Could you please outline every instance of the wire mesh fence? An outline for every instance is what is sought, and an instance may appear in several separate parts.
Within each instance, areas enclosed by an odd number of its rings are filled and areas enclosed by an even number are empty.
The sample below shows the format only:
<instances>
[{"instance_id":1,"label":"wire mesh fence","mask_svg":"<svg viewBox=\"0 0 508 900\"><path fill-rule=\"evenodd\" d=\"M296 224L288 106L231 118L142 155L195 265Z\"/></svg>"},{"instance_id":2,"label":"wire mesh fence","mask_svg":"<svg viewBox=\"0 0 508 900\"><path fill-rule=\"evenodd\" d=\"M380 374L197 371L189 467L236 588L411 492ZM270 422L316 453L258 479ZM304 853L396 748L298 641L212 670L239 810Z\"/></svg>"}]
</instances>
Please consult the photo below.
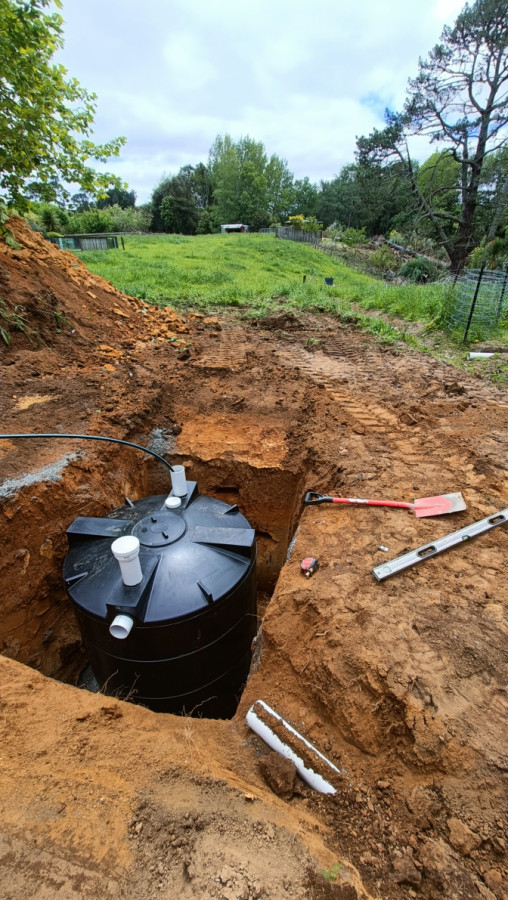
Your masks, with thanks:
<instances>
[{"instance_id":1,"label":"wire mesh fence","mask_svg":"<svg viewBox=\"0 0 508 900\"><path fill-rule=\"evenodd\" d=\"M278 226L276 229L276 237L288 240L313 244L315 245L321 243L322 239L322 231L320 230L313 232L309 232L293 229L292 227Z\"/></svg>"},{"instance_id":2,"label":"wire mesh fence","mask_svg":"<svg viewBox=\"0 0 508 900\"><path fill-rule=\"evenodd\" d=\"M466 270L453 281L445 314L446 327L451 331L463 331L463 340L484 340L489 338L503 319L508 313L508 271L491 271L484 268L478 270Z\"/></svg>"}]
</instances>

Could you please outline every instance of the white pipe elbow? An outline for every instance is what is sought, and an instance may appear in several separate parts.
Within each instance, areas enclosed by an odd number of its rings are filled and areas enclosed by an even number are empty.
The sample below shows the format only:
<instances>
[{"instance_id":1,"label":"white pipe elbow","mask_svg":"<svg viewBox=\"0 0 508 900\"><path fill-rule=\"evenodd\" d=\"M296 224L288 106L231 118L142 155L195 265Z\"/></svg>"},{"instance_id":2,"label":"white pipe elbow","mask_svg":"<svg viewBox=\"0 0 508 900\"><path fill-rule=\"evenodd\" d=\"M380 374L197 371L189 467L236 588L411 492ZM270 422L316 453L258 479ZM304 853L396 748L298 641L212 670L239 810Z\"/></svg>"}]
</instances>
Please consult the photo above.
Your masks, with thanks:
<instances>
[{"instance_id":1,"label":"white pipe elbow","mask_svg":"<svg viewBox=\"0 0 508 900\"><path fill-rule=\"evenodd\" d=\"M119 639L123 639L127 638L134 624L134 620L129 616L122 614L118 614L111 623L109 630L112 637Z\"/></svg>"}]
</instances>

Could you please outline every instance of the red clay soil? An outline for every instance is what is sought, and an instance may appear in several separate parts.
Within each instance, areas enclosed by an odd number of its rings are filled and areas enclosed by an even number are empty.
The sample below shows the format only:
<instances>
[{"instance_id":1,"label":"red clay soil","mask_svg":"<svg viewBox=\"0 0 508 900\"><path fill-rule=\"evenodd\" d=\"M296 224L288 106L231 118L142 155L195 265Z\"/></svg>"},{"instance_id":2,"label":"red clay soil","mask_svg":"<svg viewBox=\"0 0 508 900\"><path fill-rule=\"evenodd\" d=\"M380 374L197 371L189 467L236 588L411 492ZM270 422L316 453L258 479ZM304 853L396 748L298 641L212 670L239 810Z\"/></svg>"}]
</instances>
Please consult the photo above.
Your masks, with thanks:
<instances>
[{"instance_id":1,"label":"red clay soil","mask_svg":"<svg viewBox=\"0 0 508 900\"><path fill-rule=\"evenodd\" d=\"M0 898L74 898L341 898L437 898L503 900L508 897L505 824L506 784L506 717L505 674L508 529L504 526L378 584L371 567L508 507L506 397L497 387L402 347L386 347L328 317L280 313L256 324L226 316L179 315L125 296L14 219L20 251L0 245L1 396L3 433L56 432L103 434L141 443L184 465L203 493L237 504L257 531L262 612L252 670L234 719L221 721L163 715L73 686L86 660L61 577L67 527L78 515L101 516L125 501L168 491L165 468L139 452L111 445L72 441L0 441L1 570L0 629ZM259 697L274 707L342 771L332 779L337 794L322 796L286 771L245 724L245 712ZM405 500L462 490L468 511L421 520L405 510L302 505L305 491ZM321 568L306 580L298 564L306 556L318 556Z\"/></svg>"}]
</instances>

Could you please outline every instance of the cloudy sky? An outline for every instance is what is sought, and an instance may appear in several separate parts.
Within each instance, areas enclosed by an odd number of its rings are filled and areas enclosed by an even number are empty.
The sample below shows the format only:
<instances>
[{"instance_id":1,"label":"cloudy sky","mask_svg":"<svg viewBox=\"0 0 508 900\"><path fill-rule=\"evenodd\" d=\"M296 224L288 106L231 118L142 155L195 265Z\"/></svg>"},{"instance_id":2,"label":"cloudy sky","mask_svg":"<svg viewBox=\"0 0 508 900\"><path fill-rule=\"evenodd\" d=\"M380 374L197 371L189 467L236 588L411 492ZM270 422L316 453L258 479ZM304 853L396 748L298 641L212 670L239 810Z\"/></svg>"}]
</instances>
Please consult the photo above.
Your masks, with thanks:
<instances>
[{"instance_id":1,"label":"cloudy sky","mask_svg":"<svg viewBox=\"0 0 508 900\"><path fill-rule=\"evenodd\" d=\"M332 178L344 165L354 160L355 137L382 126L384 108L401 108L408 77L417 73L418 56L424 56L437 42L444 24L452 24L463 6L463 0L294 0L79 0L63 0L65 47L59 59L83 86L99 95L93 140L100 142L122 134L128 139L120 159L105 167L121 176L137 192L138 202L145 202L163 174L175 174L182 165L206 161L215 135L229 133L235 139L247 135L263 142L268 153L284 157L297 178L308 176L314 181Z\"/></svg>"}]
</instances>

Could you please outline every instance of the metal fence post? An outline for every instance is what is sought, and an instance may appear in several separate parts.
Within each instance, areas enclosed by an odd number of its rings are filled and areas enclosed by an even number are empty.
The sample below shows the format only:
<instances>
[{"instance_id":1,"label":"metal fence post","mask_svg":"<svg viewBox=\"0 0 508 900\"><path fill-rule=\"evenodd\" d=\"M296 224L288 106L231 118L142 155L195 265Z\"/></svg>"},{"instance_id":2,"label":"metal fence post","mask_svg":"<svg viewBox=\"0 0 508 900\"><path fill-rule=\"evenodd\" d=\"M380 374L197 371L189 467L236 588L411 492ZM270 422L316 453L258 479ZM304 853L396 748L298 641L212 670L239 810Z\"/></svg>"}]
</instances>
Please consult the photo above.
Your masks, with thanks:
<instances>
[{"instance_id":1,"label":"metal fence post","mask_svg":"<svg viewBox=\"0 0 508 900\"><path fill-rule=\"evenodd\" d=\"M476 303L479 292L480 286L485 268L485 262L481 268L479 274L475 292L472 303L467 324L463 340L463 343L465 343L467 339L468 332L471 324Z\"/></svg>"},{"instance_id":2,"label":"metal fence post","mask_svg":"<svg viewBox=\"0 0 508 900\"><path fill-rule=\"evenodd\" d=\"M507 266L505 273L501 289L497 312L496 315L496 325L499 320L501 313L505 294L508 280L508 268Z\"/></svg>"}]
</instances>

